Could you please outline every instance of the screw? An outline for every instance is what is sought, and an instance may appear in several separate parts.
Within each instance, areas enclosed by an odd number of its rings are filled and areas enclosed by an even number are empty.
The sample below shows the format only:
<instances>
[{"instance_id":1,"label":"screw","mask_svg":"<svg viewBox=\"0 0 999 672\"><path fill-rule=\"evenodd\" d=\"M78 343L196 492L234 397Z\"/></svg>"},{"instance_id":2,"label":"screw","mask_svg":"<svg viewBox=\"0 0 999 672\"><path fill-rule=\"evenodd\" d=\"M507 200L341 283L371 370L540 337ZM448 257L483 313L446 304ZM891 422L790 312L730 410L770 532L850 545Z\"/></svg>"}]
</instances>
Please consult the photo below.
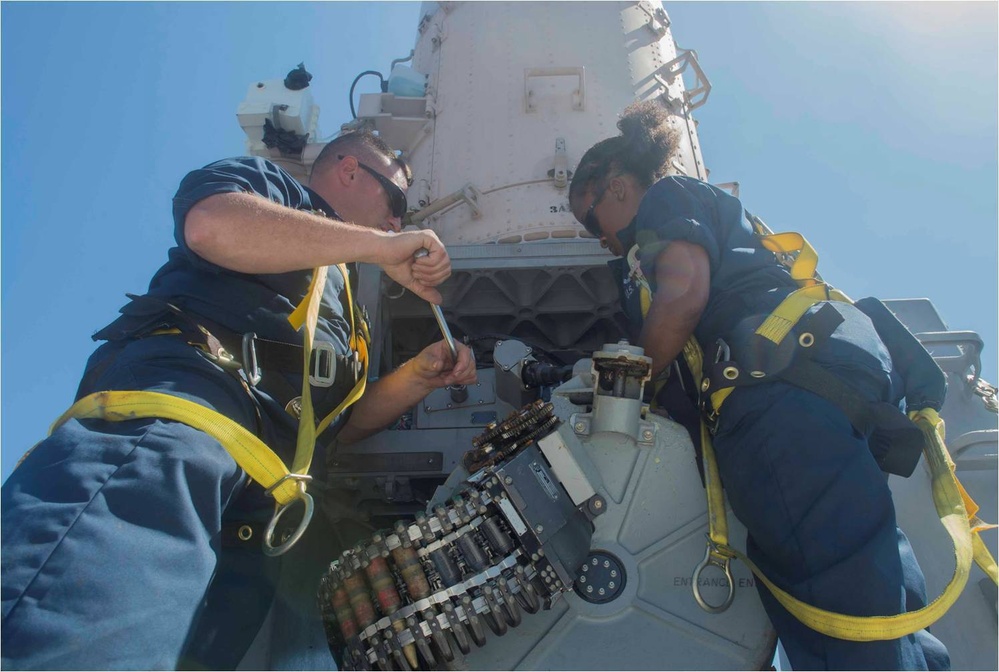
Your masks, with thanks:
<instances>
[{"instance_id":1,"label":"screw","mask_svg":"<svg viewBox=\"0 0 999 672\"><path fill-rule=\"evenodd\" d=\"M508 476L507 475L504 479L504 483L508 485L512 484L514 482L513 481L512 477Z\"/></svg>"},{"instance_id":2,"label":"screw","mask_svg":"<svg viewBox=\"0 0 999 672\"><path fill-rule=\"evenodd\" d=\"M588 593L592 593L593 591L593 586L591 585L586 587L586 592Z\"/></svg>"},{"instance_id":3,"label":"screw","mask_svg":"<svg viewBox=\"0 0 999 672\"><path fill-rule=\"evenodd\" d=\"M585 423L581 422L577 422L574 426L574 430L578 433L582 433L585 429L586 428ZM429 411L429 407L427 410Z\"/></svg>"},{"instance_id":4,"label":"screw","mask_svg":"<svg viewBox=\"0 0 999 672\"><path fill-rule=\"evenodd\" d=\"M609 568L610 567L610 563L609 560L605 560L603 563L603 565L605 568Z\"/></svg>"},{"instance_id":5,"label":"screw","mask_svg":"<svg viewBox=\"0 0 999 672\"><path fill-rule=\"evenodd\" d=\"M539 524L535 527L535 531L539 534L543 532L544 530L543 526Z\"/></svg>"},{"instance_id":6,"label":"screw","mask_svg":"<svg viewBox=\"0 0 999 672\"><path fill-rule=\"evenodd\" d=\"M605 590L604 588L600 588L598 592L600 596L605 594Z\"/></svg>"},{"instance_id":7,"label":"screw","mask_svg":"<svg viewBox=\"0 0 999 672\"><path fill-rule=\"evenodd\" d=\"M617 573L616 570L611 570L610 575L612 577L617 577Z\"/></svg>"},{"instance_id":8,"label":"screw","mask_svg":"<svg viewBox=\"0 0 999 672\"><path fill-rule=\"evenodd\" d=\"M582 571L584 572L588 571L588 565L584 564L582 567Z\"/></svg>"},{"instance_id":9,"label":"screw","mask_svg":"<svg viewBox=\"0 0 999 672\"><path fill-rule=\"evenodd\" d=\"M593 558L592 560L592 564L593 566L597 566L598 564L598 560L597 558Z\"/></svg>"},{"instance_id":10,"label":"screw","mask_svg":"<svg viewBox=\"0 0 999 672\"><path fill-rule=\"evenodd\" d=\"M612 580L611 582L609 582L608 586L610 589L614 589L615 588L615 584Z\"/></svg>"},{"instance_id":11,"label":"screw","mask_svg":"<svg viewBox=\"0 0 999 672\"><path fill-rule=\"evenodd\" d=\"M579 577L579 583L585 583L586 581L586 577L584 576Z\"/></svg>"},{"instance_id":12,"label":"screw","mask_svg":"<svg viewBox=\"0 0 999 672\"><path fill-rule=\"evenodd\" d=\"M598 499L594 500L593 505L594 509L598 509L596 510L602 509L604 503L603 500L598 498Z\"/></svg>"},{"instance_id":13,"label":"screw","mask_svg":"<svg viewBox=\"0 0 999 672\"><path fill-rule=\"evenodd\" d=\"M650 430L645 430L643 433L643 438L646 440L652 440L653 436L653 432Z\"/></svg>"}]
</instances>

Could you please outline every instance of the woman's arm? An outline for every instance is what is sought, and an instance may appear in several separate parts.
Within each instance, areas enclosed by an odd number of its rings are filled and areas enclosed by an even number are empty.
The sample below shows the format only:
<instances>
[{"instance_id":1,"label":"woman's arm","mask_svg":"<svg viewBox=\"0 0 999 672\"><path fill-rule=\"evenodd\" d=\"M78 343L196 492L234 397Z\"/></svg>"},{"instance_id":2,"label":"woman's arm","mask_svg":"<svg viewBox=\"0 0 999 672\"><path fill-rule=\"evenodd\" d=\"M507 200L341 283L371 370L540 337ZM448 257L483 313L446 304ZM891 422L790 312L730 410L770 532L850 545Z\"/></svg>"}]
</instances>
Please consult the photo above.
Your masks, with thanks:
<instances>
[{"instance_id":1,"label":"woman's arm","mask_svg":"<svg viewBox=\"0 0 999 672\"><path fill-rule=\"evenodd\" d=\"M657 288L652 298L652 302L644 321L639 343L653 360L652 377L656 377L677 357L698 323L708 300L710 284L710 265L707 252L700 246L685 241L673 240L656 256L655 275Z\"/></svg>"}]
</instances>

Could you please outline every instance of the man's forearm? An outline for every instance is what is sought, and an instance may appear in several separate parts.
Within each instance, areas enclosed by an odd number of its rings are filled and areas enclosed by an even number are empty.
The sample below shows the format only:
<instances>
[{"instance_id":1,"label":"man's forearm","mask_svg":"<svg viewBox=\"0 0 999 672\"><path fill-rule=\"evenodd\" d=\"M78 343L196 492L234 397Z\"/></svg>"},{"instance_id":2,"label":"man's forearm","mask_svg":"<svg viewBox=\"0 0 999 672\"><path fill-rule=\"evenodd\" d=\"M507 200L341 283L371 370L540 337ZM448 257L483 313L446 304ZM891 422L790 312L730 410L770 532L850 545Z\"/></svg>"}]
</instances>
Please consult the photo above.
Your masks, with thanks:
<instances>
[{"instance_id":1,"label":"man's forearm","mask_svg":"<svg viewBox=\"0 0 999 672\"><path fill-rule=\"evenodd\" d=\"M370 383L361 399L354 405L349 421L341 430L337 437L339 442L347 444L363 439L383 429L419 402L435 388L423 379L411 373L407 367L412 366L412 362L407 362L403 366L378 380Z\"/></svg>"},{"instance_id":2,"label":"man's forearm","mask_svg":"<svg viewBox=\"0 0 999 672\"><path fill-rule=\"evenodd\" d=\"M208 261L231 270L247 273L280 273L350 262L379 262L378 248L390 234L373 229L330 219L285 207L253 194L241 193L216 194L197 203L188 213L185 222L185 240L194 252Z\"/></svg>"}]
</instances>

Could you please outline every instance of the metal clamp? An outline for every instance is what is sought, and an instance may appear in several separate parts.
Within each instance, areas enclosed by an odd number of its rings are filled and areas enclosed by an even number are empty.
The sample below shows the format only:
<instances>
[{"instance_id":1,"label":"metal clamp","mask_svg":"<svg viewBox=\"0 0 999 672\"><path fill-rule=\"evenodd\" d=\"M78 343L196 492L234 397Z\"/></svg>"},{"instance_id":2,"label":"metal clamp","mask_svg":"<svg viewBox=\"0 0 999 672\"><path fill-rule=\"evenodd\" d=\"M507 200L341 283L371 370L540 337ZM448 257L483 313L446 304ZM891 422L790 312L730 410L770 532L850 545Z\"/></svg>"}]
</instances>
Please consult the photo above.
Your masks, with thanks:
<instances>
[{"instance_id":1,"label":"metal clamp","mask_svg":"<svg viewBox=\"0 0 999 672\"><path fill-rule=\"evenodd\" d=\"M335 378L337 364L335 348L331 342L321 341L313 344L309 380L312 386L327 388L333 385Z\"/></svg>"},{"instance_id":2,"label":"metal clamp","mask_svg":"<svg viewBox=\"0 0 999 672\"><path fill-rule=\"evenodd\" d=\"M243 334L242 343L242 354L243 368L248 382L251 387L255 387L260 381L262 377L258 365L255 344L256 334L253 332L248 332Z\"/></svg>"},{"instance_id":3,"label":"metal clamp","mask_svg":"<svg viewBox=\"0 0 999 672\"><path fill-rule=\"evenodd\" d=\"M276 505L274 514L266 527L263 540L263 554L274 557L284 554L296 544L303 534L311 521L314 511L314 501L311 495L306 492L306 483L312 480L311 476L300 474L289 473L265 490L265 494L271 495L275 489L288 480L294 480L298 482L299 496L285 504ZM299 500L303 501L305 508L302 519L294 532L277 546L273 546L273 538L277 523L280 518L290 506Z\"/></svg>"},{"instance_id":4,"label":"metal clamp","mask_svg":"<svg viewBox=\"0 0 999 672\"><path fill-rule=\"evenodd\" d=\"M674 82L675 78L686 70L688 66L694 71L695 77L694 87L683 92L683 98L690 111L702 106L707 100L711 90L711 85L700 66L695 51L677 48L678 56L672 60L664 64L653 73L653 77L660 85L666 89Z\"/></svg>"},{"instance_id":5,"label":"metal clamp","mask_svg":"<svg viewBox=\"0 0 999 672\"><path fill-rule=\"evenodd\" d=\"M704 558L694 571L692 578L692 588L694 597L699 606L707 612L714 614L721 613L728 609L734 598L734 584L730 564L731 558L721 554L716 544L709 539ZM700 593L698 581L701 573L709 565L722 569L728 582L728 595L722 604L715 606L706 602Z\"/></svg>"}]
</instances>

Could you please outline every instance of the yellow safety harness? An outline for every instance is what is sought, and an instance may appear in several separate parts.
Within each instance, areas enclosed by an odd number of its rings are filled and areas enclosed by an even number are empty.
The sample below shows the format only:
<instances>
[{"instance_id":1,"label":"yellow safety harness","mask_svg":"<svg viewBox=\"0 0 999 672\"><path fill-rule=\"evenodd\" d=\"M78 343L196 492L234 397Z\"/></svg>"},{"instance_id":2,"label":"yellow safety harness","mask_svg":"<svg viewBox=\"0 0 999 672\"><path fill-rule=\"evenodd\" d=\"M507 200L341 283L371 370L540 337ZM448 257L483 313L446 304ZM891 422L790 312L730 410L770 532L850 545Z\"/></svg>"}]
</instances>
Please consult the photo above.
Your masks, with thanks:
<instances>
[{"instance_id":1,"label":"yellow safety harness","mask_svg":"<svg viewBox=\"0 0 999 672\"><path fill-rule=\"evenodd\" d=\"M716 613L726 610L734 597L734 585L729 564L732 557L742 560L791 614L810 628L836 638L855 641L892 640L925 628L940 618L957 599L967 582L973 559L994 582L998 583L996 562L980 537L980 532L997 527L985 523L976 516L979 508L956 478L955 466L944 443L944 422L932 408L909 412L909 416L923 432L925 443L923 453L930 468L932 493L938 515L954 544L956 566L952 579L938 598L920 610L892 616L858 617L831 612L807 604L795 598L769 580L750 559L729 544L724 495L707 421L715 421L720 408L735 387L722 385L710 393L712 418L702 417L700 431L708 509L708 543L704 559L695 569L692 584L695 599L707 612ZM846 295L824 283L816 272L818 255L799 233L773 234L758 218L750 217L762 245L774 253L799 285L762 323L756 333L778 345L810 308L817 303L830 300L853 303ZM698 581L700 573L709 566L721 569L728 579L729 592L725 602L719 605L710 605L700 595ZM682 354L698 389L706 395L711 382L703 378L703 354L699 344L692 335L684 346ZM640 305L644 317L651 306L652 291L637 262L637 245L628 255L632 278L640 288Z\"/></svg>"},{"instance_id":2,"label":"yellow safety harness","mask_svg":"<svg viewBox=\"0 0 999 672\"><path fill-rule=\"evenodd\" d=\"M297 542L310 522L314 509L313 499L306 490L316 439L339 415L363 395L367 381L369 335L365 321L353 301L346 266L341 263L338 268L343 275L351 326L350 345L362 367L355 385L339 405L316 425L309 379L310 360L320 304L328 269L324 267L314 269L310 286L304 298L287 319L296 330L304 328L303 350L304 354L301 408L295 455L290 470L277 454L255 435L233 420L198 403L167 394L147 391L106 391L94 393L79 400L52 424L50 434L71 418L89 418L117 421L145 418L158 418L180 422L206 433L218 441L250 478L262 485L275 500L275 510L264 536L264 552L270 555L282 555ZM287 539L275 546L273 540L276 524L287 508L300 499L306 508L301 523Z\"/></svg>"}]
</instances>

